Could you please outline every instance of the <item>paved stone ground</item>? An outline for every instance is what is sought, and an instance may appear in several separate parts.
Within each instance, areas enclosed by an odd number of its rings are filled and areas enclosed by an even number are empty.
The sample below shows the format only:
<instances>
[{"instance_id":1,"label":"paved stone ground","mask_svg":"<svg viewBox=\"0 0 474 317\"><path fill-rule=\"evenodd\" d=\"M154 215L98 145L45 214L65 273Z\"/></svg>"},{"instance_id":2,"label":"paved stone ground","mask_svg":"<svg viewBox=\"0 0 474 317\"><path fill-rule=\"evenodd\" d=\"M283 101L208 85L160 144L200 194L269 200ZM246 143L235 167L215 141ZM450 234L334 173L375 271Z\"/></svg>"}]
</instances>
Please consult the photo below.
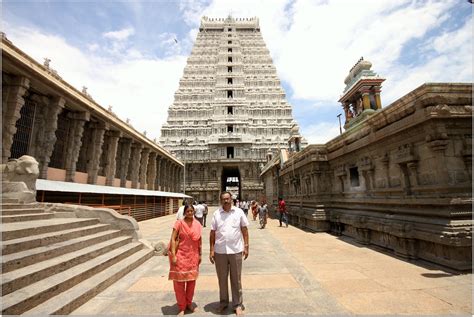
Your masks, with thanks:
<instances>
[{"instance_id":1,"label":"paved stone ground","mask_svg":"<svg viewBox=\"0 0 474 317\"><path fill-rule=\"evenodd\" d=\"M337 237L324 233L309 233L294 227L279 227L277 220L270 219L266 229L258 229L258 222L250 221L250 256L243 264L243 292L247 315L342 315L363 314L392 315L397 314L420 315L472 315L472 274L460 274L423 262L407 262L359 244L350 239ZM167 279L169 266L167 257L156 256L75 311L72 315L172 315L178 312L171 281ZM203 231L203 261L197 283L194 300L201 315L215 315L218 304L218 286L214 266L208 261L209 247L209 224ZM169 240L175 216L171 215L138 223L144 238L152 242ZM230 309L226 314L233 314Z\"/></svg>"}]
</instances>

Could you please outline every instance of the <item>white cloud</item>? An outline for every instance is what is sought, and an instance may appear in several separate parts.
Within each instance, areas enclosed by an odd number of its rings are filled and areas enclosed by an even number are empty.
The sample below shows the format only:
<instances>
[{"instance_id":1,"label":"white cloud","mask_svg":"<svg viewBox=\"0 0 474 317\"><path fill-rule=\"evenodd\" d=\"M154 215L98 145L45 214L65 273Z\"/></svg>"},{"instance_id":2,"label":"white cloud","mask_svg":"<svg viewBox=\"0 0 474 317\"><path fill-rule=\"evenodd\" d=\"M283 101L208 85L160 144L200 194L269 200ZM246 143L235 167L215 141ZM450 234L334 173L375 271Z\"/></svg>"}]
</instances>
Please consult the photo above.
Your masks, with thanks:
<instances>
[{"instance_id":1,"label":"white cloud","mask_svg":"<svg viewBox=\"0 0 474 317\"><path fill-rule=\"evenodd\" d=\"M134 28L129 27L118 31L114 31L103 33L103 35L106 39L107 38L114 40L121 41L127 40L130 36L134 34L135 32Z\"/></svg>"},{"instance_id":2,"label":"white cloud","mask_svg":"<svg viewBox=\"0 0 474 317\"><path fill-rule=\"evenodd\" d=\"M338 123L328 122L319 122L312 125L301 127L301 134L305 137L309 144L324 144L330 140L334 138L340 134Z\"/></svg>"},{"instance_id":3,"label":"white cloud","mask_svg":"<svg viewBox=\"0 0 474 317\"><path fill-rule=\"evenodd\" d=\"M164 59L155 59L133 47L129 41L136 30L132 27L102 34L108 41L90 44L86 50L82 51L70 45L62 38L16 27L6 32L14 43L41 62L44 56L52 59L51 65L69 82L77 87L88 86L90 94L105 107L110 104L122 119L129 117L140 132L147 129L149 138L159 137L161 125L167 118L167 109L172 102L186 61L186 55L194 43L202 15L223 18L230 14L235 17L258 17L263 37L274 61L279 76L292 90L294 94L288 96L289 101L300 114L309 108L304 105L313 104L315 125L300 125L302 134L312 143L324 143L339 133L336 116L340 111L337 102L344 88L344 78L360 56L372 62L374 71L387 79L383 85L382 102L386 105L426 82L453 81L472 81L472 16L462 27L452 30L452 14L459 4L456 0L437 0L423 1L401 0L397 1L349 0L320 1L300 0L254 0L226 1L186 0L178 3L184 21L189 28L184 35L168 31L157 36L158 47L170 58ZM143 6L133 5L133 12L144 19ZM404 57L407 51L416 58Z\"/></svg>"},{"instance_id":4,"label":"white cloud","mask_svg":"<svg viewBox=\"0 0 474 317\"><path fill-rule=\"evenodd\" d=\"M129 117L133 126L140 132L147 131L147 135L150 139L159 138L161 126L167 120L167 110L173 100L174 93L177 89L186 60L185 56L176 56L172 58L160 59L144 58L140 52L132 49L126 54L137 58L117 60L100 56L92 50L82 51L68 43L60 37L46 34L36 30L25 28L12 28L7 31L7 36L12 43L42 64L44 56L51 59L51 67L58 71L59 75L78 90L82 90L82 86L87 86L89 94L105 109L112 104L114 113L124 121Z\"/></svg>"}]
</instances>

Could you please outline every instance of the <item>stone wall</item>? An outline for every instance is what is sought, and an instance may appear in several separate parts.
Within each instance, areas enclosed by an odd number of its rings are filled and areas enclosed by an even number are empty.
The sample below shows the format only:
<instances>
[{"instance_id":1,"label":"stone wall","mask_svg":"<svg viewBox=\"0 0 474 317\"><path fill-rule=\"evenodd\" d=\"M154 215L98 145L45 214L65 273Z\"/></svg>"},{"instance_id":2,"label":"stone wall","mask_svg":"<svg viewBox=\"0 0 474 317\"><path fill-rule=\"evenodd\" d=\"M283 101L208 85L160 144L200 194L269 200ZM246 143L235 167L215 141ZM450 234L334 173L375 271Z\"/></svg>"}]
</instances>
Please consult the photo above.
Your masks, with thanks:
<instances>
[{"instance_id":1,"label":"stone wall","mask_svg":"<svg viewBox=\"0 0 474 317\"><path fill-rule=\"evenodd\" d=\"M362 244L375 245L391 250L397 255L409 259L423 259L461 270L471 269L472 261L472 148L472 86L467 84L425 84L358 124L324 145L311 145L302 151L291 155L280 170L276 161L266 167L263 174L265 187L281 184L281 194L288 203L291 223L316 231L328 231L352 237ZM279 175L278 179L268 177L277 171Z\"/></svg>"}]
</instances>

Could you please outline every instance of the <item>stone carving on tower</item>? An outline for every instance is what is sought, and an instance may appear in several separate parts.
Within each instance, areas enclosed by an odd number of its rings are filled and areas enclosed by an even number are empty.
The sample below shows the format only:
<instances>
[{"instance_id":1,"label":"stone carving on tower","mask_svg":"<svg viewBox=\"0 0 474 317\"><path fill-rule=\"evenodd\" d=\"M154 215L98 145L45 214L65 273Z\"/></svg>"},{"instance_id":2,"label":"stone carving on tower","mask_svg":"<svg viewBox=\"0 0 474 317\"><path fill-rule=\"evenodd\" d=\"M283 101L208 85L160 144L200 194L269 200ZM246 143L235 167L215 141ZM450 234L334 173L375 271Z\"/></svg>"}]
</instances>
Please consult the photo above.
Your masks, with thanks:
<instances>
[{"instance_id":1,"label":"stone carving on tower","mask_svg":"<svg viewBox=\"0 0 474 317\"><path fill-rule=\"evenodd\" d=\"M274 65L261 34L258 17L237 19L230 16L224 19L213 19L203 16L197 38L186 66L173 102L168 111L168 120L162 127L160 143L171 152L175 153L186 165L185 181L186 193L198 200L217 203L219 192L230 189L237 199L263 199L263 185L259 177L259 166L266 161L267 152L287 147L290 138L299 135L298 126L292 116L292 107L287 101ZM300 148L308 144L302 136L298 140Z\"/></svg>"},{"instance_id":2,"label":"stone carving on tower","mask_svg":"<svg viewBox=\"0 0 474 317\"><path fill-rule=\"evenodd\" d=\"M381 89L381 83L386 80L378 76L374 71L370 70L372 65L369 61L365 60L361 57L357 63L353 66L344 82L346 85L342 96L339 100L342 104L345 116L345 121L344 128L348 129L376 111L382 108L380 95Z\"/></svg>"}]
</instances>

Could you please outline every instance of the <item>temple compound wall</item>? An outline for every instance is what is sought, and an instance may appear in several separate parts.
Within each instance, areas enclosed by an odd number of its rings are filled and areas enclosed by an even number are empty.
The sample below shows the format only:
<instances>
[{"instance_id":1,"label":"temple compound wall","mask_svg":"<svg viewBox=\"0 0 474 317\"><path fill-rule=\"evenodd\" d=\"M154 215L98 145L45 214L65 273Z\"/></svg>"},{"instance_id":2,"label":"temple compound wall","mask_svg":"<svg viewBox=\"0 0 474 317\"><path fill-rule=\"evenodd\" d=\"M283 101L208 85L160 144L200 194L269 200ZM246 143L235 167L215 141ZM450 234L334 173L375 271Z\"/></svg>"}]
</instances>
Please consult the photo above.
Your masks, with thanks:
<instances>
[{"instance_id":1,"label":"temple compound wall","mask_svg":"<svg viewBox=\"0 0 474 317\"><path fill-rule=\"evenodd\" d=\"M50 184L41 180L105 186L165 192L179 192L182 178L183 164L166 150L140 132L134 129L129 122L122 121L114 113L111 108L105 109L95 102L85 88L80 92L67 83L50 67L48 58L42 66L12 44L2 32L2 164L25 155L34 156L39 163L39 178L41 184ZM161 193L162 198L170 195Z\"/></svg>"},{"instance_id":2,"label":"temple compound wall","mask_svg":"<svg viewBox=\"0 0 474 317\"><path fill-rule=\"evenodd\" d=\"M379 246L393 251L396 255L409 259L422 259L460 270L471 269L472 259L472 84L438 84L430 83L423 85L386 107L354 125L341 135L323 145L311 145L297 153L290 154L289 159L282 164L280 157L275 157L265 168L262 175L269 200L276 204L277 195L283 196L289 207L290 221L295 225L317 231L331 232L352 237L362 244Z\"/></svg>"}]
</instances>

